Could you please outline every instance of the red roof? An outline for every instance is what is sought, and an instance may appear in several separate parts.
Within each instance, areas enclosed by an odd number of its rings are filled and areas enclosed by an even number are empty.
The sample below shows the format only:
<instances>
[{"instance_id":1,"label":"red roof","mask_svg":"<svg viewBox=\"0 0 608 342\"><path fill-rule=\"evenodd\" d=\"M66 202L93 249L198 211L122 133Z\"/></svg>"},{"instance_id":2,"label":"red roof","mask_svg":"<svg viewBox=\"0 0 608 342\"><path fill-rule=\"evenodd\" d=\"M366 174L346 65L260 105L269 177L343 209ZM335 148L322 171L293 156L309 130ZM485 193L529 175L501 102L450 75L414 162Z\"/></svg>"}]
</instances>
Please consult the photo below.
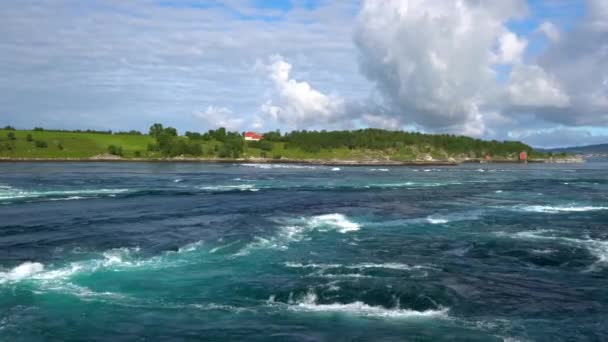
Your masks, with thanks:
<instances>
[{"instance_id":1,"label":"red roof","mask_svg":"<svg viewBox=\"0 0 608 342\"><path fill-rule=\"evenodd\" d=\"M526 151L522 151L519 155L519 159L522 160L526 160L527 158L527 153Z\"/></svg>"},{"instance_id":2,"label":"red roof","mask_svg":"<svg viewBox=\"0 0 608 342\"><path fill-rule=\"evenodd\" d=\"M247 138L256 139L256 140L260 140L264 137L263 136L253 132L246 132L244 136Z\"/></svg>"}]
</instances>

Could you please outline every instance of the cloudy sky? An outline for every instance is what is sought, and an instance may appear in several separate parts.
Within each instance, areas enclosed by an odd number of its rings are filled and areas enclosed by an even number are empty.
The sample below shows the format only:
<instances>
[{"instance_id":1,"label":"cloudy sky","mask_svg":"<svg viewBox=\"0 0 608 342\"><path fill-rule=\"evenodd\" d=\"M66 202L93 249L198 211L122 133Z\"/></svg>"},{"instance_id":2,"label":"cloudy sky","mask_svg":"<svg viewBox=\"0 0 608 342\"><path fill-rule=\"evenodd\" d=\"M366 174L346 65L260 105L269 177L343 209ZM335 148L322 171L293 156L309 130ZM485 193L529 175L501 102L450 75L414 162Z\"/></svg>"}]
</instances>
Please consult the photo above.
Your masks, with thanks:
<instances>
[{"instance_id":1,"label":"cloudy sky","mask_svg":"<svg viewBox=\"0 0 608 342\"><path fill-rule=\"evenodd\" d=\"M47 0L10 0L0 1L0 125L79 129L146 130L151 123L160 122L185 130L204 130L221 126L236 130L346 129L368 127L454 133L494 139L518 139L539 147L577 145L608 142L608 1L604 0L270 0Z\"/></svg>"}]
</instances>

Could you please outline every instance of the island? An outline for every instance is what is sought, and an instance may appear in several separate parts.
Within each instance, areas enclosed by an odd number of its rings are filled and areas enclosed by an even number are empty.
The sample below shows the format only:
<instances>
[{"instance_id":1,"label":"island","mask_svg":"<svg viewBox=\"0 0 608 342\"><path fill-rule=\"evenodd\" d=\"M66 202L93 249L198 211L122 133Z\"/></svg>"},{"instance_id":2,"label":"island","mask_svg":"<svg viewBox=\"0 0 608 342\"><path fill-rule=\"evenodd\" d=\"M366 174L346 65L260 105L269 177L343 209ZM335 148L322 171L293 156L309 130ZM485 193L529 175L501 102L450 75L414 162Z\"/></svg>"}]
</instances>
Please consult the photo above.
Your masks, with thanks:
<instances>
[{"instance_id":1,"label":"island","mask_svg":"<svg viewBox=\"0 0 608 342\"><path fill-rule=\"evenodd\" d=\"M252 132L231 132L222 127L204 132L186 132L181 136L175 128L156 123L151 125L148 132L130 131L121 132L90 130L55 130L39 127L29 130L23 130L8 126L0 129L0 161L107 161L212 162L301 163L331 165L456 165L463 163L541 162L546 163L583 162L582 158L570 154L536 150L526 144L516 141L491 141L449 134L426 134L417 132L395 131L368 128L355 130L331 131L293 131L282 134L279 130L260 134Z\"/></svg>"}]
</instances>

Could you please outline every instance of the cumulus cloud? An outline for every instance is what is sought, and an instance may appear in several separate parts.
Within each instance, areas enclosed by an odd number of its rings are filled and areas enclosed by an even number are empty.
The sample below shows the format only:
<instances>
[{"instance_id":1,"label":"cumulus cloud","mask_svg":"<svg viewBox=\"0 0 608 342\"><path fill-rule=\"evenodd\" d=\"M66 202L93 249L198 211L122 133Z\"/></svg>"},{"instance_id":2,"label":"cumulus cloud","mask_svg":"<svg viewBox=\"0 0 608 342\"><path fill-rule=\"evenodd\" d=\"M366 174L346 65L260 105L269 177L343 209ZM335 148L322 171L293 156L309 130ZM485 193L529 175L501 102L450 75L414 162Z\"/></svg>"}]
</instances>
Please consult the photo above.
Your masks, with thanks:
<instances>
[{"instance_id":1,"label":"cumulus cloud","mask_svg":"<svg viewBox=\"0 0 608 342\"><path fill-rule=\"evenodd\" d=\"M313 88L310 84L304 81L297 81L291 77L292 65L286 61L282 56L276 55L270 58L270 64L266 66L269 78L275 86L277 95L275 100L269 100L261 107L262 111L278 122L293 128L301 128L336 124L345 117L345 101L339 96L325 94L318 90Z\"/></svg>"},{"instance_id":2,"label":"cumulus cloud","mask_svg":"<svg viewBox=\"0 0 608 342\"><path fill-rule=\"evenodd\" d=\"M537 117L547 121L565 125L608 125L608 6L605 0L587 0L588 14L571 30L562 34L559 40L553 41L539 59L538 66L545 75L549 75L553 82L560 85L561 91L570 99L557 109L552 103L536 109Z\"/></svg>"},{"instance_id":3,"label":"cumulus cloud","mask_svg":"<svg viewBox=\"0 0 608 342\"><path fill-rule=\"evenodd\" d=\"M539 26L538 31L544 34L552 41L558 41L560 38L560 33L558 28L552 23L551 22L545 21Z\"/></svg>"},{"instance_id":4,"label":"cumulus cloud","mask_svg":"<svg viewBox=\"0 0 608 342\"><path fill-rule=\"evenodd\" d=\"M507 88L510 98L510 103L515 106L530 108L531 107L548 107L563 108L569 105L570 101L569 97L563 91L557 81L538 66L534 65L521 65L514 68L510 76L509 84Z\"/></svg>"},{"instance_id":5,"label":"cumulus cloud","mask_svg":"<svg viewBox=\"0 0 608 342\"><path fill-rule=\"evenodd\" d=\"M419 126L429 131L452 132L480 136L505 136L503 124L508 123L509 130L518 131L530 126L531 119L548 127L558 125L608 125L608 13L607 1L600 0L587 0L589 12L571 31L562 33L551 23L545 20L537 30L549 37L549 45L538 59L524 60L529 38L520 36L509 29L509 21L524 18L528 10L525 1L478 1L466 0L444 1L400 0L375 1L368 0L363 3L355 33L355 42L359 50L360 69L367 78L374 83L390 113L389 119L397 118L402 124Z\"/></svg>"},{"instance_id":6,"label":"cumulus cloud","mask_svg":"<svg viewBox=\"0 0 608 342\"><path fill-rule=\"evenodd\" d=\"M205 110L197 113L195 115L204 122L206 127L213 129L219 127L223 127L231 131L238 131L242 129L246 121L244 118L236 116L233 111L225 107L208 106Z\"/></svg>"},{"instance_id":7,"label":"cumulus cloud","mask_svg":"<svg viewBox=\"0 0 608 342\"><path fill-rule=\"evenodd\" d=\"M522 55L528 43L526 39L521 39L515 34L511 32L507 31L502 34L499 39L499 52L495 60L497 63L506 64L512 64L521 62Z\"/></svg>"},{"instance_id":8,"label":"cumulus cloud","mask_svg":"<svg viewBox=\"0 0 608 342\"><path fill-rule=\"evenodd\" d=\"M528 42L507 29L505 21L520 16L527 10L523 1L441 1L397 0L377 1L369 0L364 2L354 40L359 48L361 70L376 86L394 112L398 113L410 124L416 124L431 130L463 133L471 135L483 135L487 130L484 113L495 112L493 99L500 97L493 65L518 63Z\"/></svg>"}]
</instances>

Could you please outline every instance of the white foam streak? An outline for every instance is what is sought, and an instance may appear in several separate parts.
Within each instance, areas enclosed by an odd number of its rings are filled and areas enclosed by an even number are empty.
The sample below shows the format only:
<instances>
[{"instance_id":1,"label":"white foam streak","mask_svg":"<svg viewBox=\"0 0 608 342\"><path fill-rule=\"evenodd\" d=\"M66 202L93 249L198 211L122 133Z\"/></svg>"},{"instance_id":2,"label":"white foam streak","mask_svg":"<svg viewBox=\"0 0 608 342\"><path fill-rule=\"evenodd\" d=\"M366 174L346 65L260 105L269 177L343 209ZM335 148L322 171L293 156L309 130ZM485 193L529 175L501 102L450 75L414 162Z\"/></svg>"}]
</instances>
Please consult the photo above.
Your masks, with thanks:
<instances>
[{"instance_id":1,"label":"white foam streak","mask_svg":"<svg viewBox=\"0 0 608 342\"><path fill-rule=\"evenodd\" d=\"M516 209L517 209L529 212L547 213L556 214L554 213L575 212L582 212L595 211L608 210L608 207L599 206L576 206L572 205L568 206L557 206L535 205L529 206L517 206Z\"/></svg>"},{"instance_id":2,"label":"white foam streak","mask_svg":"<svg viewBox=\"0 0 608 342\"><path fill-rule=\"evenodd\" d=\"M449 222L449 220L445 218L432 217L428 217L427 220L429 223L434 224L445 224Z\"/></svg>"},{"instance_id":3,"label":"white foam streak","mask_svg":"<svg viewBox=\"0 0 608 342\"><path fill-rule=\"evenodd\" d=\"M310 165L288 164L260 164L250 163L246 163L244 164L240 164L240 166L246 167L250 167L262 169L317 169L317 167L315 166Z\"/></svg>"},{"instance_id":4,"label":"white foam streak","mask_svg":"<svg viewBox=\"0 0 608 342\"><path fill-rule=\"evenodd\" d=\"M356 301L351 303L339 303L321 304L317 303L317 296L312 292L308 292L297 304L288 306L291 311L317 312L336 313L341 313L351 315L367 317L386 318L446 318L449 309L445 308L441 308L437 310L430 310L418 311L409 309L395 308L390 309L379 306L371 306L360 301Z\"/></svg>"},{"instance_id":5,"label":"white foam streak","mask_svg":"<svg viewBox=\"0 0 608 342\"><path fill-rule=\"evenodd\" d=\"M137 258L140 248L119 248L106 251L102 253L102 258L73 262L62 267L48 270L42 263L36 262L26 262L6 272L0 272L0 284L21 282L22 281L31 280L45 283L68 280L76 274L94 273L103 270L110 270L117 271L135 268L165 268L183 264L184 260L172 256L177 254L188 253L195 251L202 245L201 241L195 243L189 244L175 251L169 251L162 254L148 258Z\"/></svg>"},{"instance_id":6,"label":"white foam streak","mask_svg":"<svg viewBox=\"0 0 608 342\"><path fill-rule=\"evenodd\" d=\"M292 224L286 225L280 228L275 235L268 238L256 237L256 241L249 244L239 251L234 256L241 256L248 255L252 250L263 249L287 250L290 243L301 241L306 238L307 233L315 230L323 232L334 230L344 234L360 230L360 225L349 220L345 215L337 213L329 214L310 217L291 221Z\"/></svg>"},{"instance_id":7,"label":"white foam streak","mask_svg":"<svg viewBox=\"0 0 608 342\"><path fill-rule=\"evenodd\" d=\"M208 186L204 186L196 187L201 190L212 191L221 191L219 192L228 191L232 191L236 190L245 191L258 191L253 184L242 184L238 185L222 185Z\"/></svg>"},{"instance_id":8,"label":"white foam streak","mask_svg":"<svg viewBox=\"0 0 608 342\"><path fill-rule=\"evenodd\" d=\"M128 189L88 189L66 190L59 190L37 191L24 190L7 186L2 186L0 189L0 201L4 200L25 199L33 199L49 197L65 197L63 198L53 198L49 200L73 200L86 198L85 196L89 197L101 195L114 195L127 192L130 190Z\"/></svg>"},{"instance_id":9,"label":"white foam streak","mask_svg":"<svg viewBox=\"0 0 608 342\"><path fill-rule=\"evenodd\" d=\"M0 284L11 282L17 282L29 277L44 270L44 265L40 263L34 262L25 262L7 272L0 272Z\"/></svg>"},{"instance_id":10,"label":"white foam streak","mask_svg":"<svg viewBox=\"0 0 608 342\"><path fill-rule=\"evenodd\" d=\"M423 269L429 269L432 267L420 265L410 265L399 263L361 263L352 265L332 264L314 264L316 263L307 264L287 262L283 265L290 268L306 268L321 269L323 270L339 268L352 269L387 269L408 271L412 270Z\"/></svg>"},{"instance_id":11,"label":"white foam streak","mask_svg":"<svg viewBox=\"0 0 608 342\"><path fill-rule=\"evenodd\" d=\"M341 233L345 233L360 230L360 225L347 219L345 215L336 213L332 214L329 214L317 216L312 217L309 224L314 228L332 227L336 228Z\"/></svg>"}]
</instances>

